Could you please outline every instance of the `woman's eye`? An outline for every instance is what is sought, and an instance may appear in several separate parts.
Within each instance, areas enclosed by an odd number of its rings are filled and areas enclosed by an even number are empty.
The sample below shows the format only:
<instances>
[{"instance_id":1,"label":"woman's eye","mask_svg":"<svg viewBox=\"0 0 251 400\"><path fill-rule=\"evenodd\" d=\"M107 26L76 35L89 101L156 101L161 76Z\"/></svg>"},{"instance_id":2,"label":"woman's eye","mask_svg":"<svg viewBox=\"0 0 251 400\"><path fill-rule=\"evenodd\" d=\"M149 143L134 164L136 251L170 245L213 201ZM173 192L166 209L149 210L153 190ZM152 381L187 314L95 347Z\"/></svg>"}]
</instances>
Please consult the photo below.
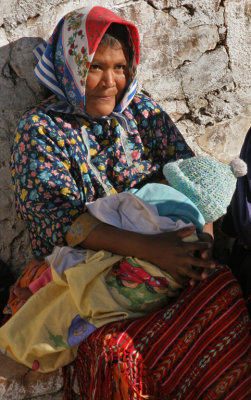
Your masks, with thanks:
<instances>
[{"instance_id":1,"label":"woman's eye","mask_svg":"<svg viewBox=\"0 0 251 400\"><path fill-rule=\"evenodd\" d=\"M126 66L127 65L121 64L120 64L116 66L116 70L117 69L125 70Z\"/></svg>"},{"instance_id":2,"label":"woman's eye","mask_svg":"<svg viewBox=\"0 0 251 400\"><path fill-rule=\"evenodd\" d=\"M100 69L100 66L96 64L92 64L90 67L90 70L96 70Z\"/></svg>"}]
</instances>

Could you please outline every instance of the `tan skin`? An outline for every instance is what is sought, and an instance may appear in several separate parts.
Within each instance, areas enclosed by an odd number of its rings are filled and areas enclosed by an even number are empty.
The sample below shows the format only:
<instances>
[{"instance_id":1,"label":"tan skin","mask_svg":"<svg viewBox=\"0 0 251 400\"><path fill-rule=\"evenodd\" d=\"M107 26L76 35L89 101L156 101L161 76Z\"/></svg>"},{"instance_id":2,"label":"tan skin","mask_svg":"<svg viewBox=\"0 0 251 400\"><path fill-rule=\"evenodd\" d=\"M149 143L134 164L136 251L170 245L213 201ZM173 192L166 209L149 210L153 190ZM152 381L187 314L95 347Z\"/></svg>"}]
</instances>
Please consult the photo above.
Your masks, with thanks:
<instances>
[{"instance_id":1,"label":"tan skin","mask_svg":"<svg viewBox=\"0 0 251 400\"><path fill-rule=\"evenodd\" d=\"M185 228L175 232L167 232L155 235L146 235L119 229L110 225L100 223L81 244L84 248L96 250L106 250L118 254L126 256L132 256L147 260L162 269L166 271L177 281L182 284L190 283L192 286L198 281L205 279L208 275L207 271L215 267L215 262L211 259L212 237L212 224L208 224L204 231L207 232L207 236L197 242L189 243L181 240L190 235L195 231L195 227ZM97 117L109 115L113 111L115 106L121 99L129 77L128 58L125 50L119 45L112 47L103 44L98 47L93 60L87 77L86 88L86 110L88 114ZM28 299L32 294L28 288L15 288L14 293L20 298L24 300ZM200 258L194 256L195 251L200 254ZM193 269L191 266L198 267Z\"/></svg>"},{"instance_id":2,"label":"tan skin","mask_svg":"<svg viewBox=\"0 0 251 400\"><path fill-rule=\"evenodd\" d=\"M114 109L116 105L122 97L127 82L129 77L129 72L127 56L121 45L116 45L116 47L111 47L101 44L98 48L95 54L87 77L86 86L86 112L92 116L97 117L109 115Z\"/></svg>"}]
</instances>

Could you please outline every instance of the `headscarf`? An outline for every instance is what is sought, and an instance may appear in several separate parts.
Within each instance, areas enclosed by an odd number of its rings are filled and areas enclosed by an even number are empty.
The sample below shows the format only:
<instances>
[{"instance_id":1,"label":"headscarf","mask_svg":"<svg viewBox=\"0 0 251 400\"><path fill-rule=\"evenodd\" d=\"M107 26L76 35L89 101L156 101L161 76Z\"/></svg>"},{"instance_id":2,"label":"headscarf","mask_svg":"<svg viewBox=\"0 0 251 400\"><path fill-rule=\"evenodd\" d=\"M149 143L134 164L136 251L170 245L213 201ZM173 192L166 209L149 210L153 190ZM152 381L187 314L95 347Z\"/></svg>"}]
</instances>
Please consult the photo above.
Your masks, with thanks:
<instances>
[{"instance_id":1,"label":"headscarf","mask_svg":"<svg viewBox=\"0 0 251 400\"><path fill-rule=\"evenodd\" d=\"M231 206L231 210L235 228L236 232L238 236L245 245L251 246L251 127L247 133L247 134L241 150L240 157L242 159L247 163L248 169L247 175L239 178L237 182L236 190L232 199Z\"/></svg>"},{"instance_id":2,"label":"headscarf","mask_svg":"<svg viewBox=\"0 0 251 400\"><path fill-rule=\"evenodd\" d=\"M105 8L96 6L76 10L65 15L59 22L47 43L45 42L34 49L34 53L39 62L34 71L37 77L42 84L50 89L57 96L58 100L50 106L51 110L73 114L85 115L85 91L87 75L92 61L98 46L106 31L112 23L116 23L125 25L129 33L129 45L132 49L133 56L129 66L129 81L125 90L124 96L114 110L117 113L121 113L128 105L134 96L137 86L137 67L139 63L139 35L136 26ZM116 118L120 115L114 115Z\"/></svg>"},{"instance_id":3,"label":"headscarf","mask_svg":"<svg viewBox=\"0 0 251 400\"><path fill-rule=\"evenodd\" d=\"M35 48L35 55L39 61L34 71L37 77L43 85L47 86L52 92L56 94L58 100L47 106L46 111L50 110L70 114L74 114L92 119L114 119L119 123L120 129L120 140L127 159L128 165L133 166L131 151L128 144L127 135L131 132L126 116L122 113L132 100L136 92L137 86L137 67L139 63L139 36L137 28L132 24L105 8L96 6L73 11L64 16L60 21L46 44L44 43ZM92 117L85 112L85 91L87 75L92 61L99 44L106 31L112 23L122 24L126 26L129 34L129 54L132 54L129 67L129 79L123 97L109 116L99 117ZM87 161L89 166L108 196L114 191L111 186L104 183L99 170L95 167L91 159L91 151L88 131L82 125L81 130L82 137L87 150ZM137 162L135 166L137 169Z\"/></svg>"}]
</instances>

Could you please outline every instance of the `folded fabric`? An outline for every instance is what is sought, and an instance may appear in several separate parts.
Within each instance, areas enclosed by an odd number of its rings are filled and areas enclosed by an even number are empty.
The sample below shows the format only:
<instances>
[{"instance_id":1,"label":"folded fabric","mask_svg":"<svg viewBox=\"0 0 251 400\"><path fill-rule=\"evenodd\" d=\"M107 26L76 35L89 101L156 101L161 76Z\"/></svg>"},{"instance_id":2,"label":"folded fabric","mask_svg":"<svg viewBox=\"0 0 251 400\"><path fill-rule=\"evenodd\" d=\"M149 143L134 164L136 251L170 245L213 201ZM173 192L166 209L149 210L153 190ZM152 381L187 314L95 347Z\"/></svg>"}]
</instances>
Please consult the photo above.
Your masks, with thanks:
<instances>
[{"instance_id":1,"label":"folded fabric","mask_svg":"<svg viewBox=\"0 0 251 400\"><path fill-rule=\"evenodd\" d=\"M128 280L128 286L120 287L117 279L118 273L113 273L113 267L116 267L123 257L102 251L96 252L88 250L85 261L78 264L72 268L67 268L67 258L72 256L67 247L65 248L56 248L50 260L51 264L53 280L47 285L31 296L23 306L0 330L0 345L1 351L31 368L46 372L52 371L73 361L76 356L78 344L99 327L114 321L143 316L168 303L169 297L165 295L161 280L166 279L166 274L152 264L135 259L130 259L130 264L143 266L143 271L147 270L149 275L155 278L156 282L151 285L151 280L147 277L138 284L146 286L144 282L148 279L150 289L148 298L139 289L138 285L133 285L133 281ZM125 271L121 270L119 278L126 282L126 277L121 275ZM136 301L133 295L134 287L138 288ZM58 259L64 259L64 269ZM181 286L173 282L178 290ZM133 296L128 296L128 289ZM177 295L174 290L173 295ZM128 279L132 279L130 275Z\"/></svg>"},{"instance_id":2,"label":"folded fabric","mask_svg":"<svg viewBox=\"0 0 251 400\"><path fill-rule=\"evenodd\" d=\"M126 230L148 234L160 233L166 231L175 231L187 226L195 225L199 230L203 229L204 220L200 212L186 196L167 185L161 184L152 184L145 185L142 189L125 192L98 199L94 202L86 204L88 212L94 217L103 222Z\"/></svg>"},{"instance_id":3,"label":"folded fabric","mask_svg":"<svg viewBox=\"0 0 251 400\"><path fill-rule=\"evenodd\" d=\"M156 208L159 216L164 216L168 217L174 221L182 221L187 224L193 224L200 231L202 231L205 223L205 219L199 209L186 195L172 187L166 184L154 183L144 185L141 189L130 189L129 193L131 193L135 195Z\"/></svg>"}]
</instances>

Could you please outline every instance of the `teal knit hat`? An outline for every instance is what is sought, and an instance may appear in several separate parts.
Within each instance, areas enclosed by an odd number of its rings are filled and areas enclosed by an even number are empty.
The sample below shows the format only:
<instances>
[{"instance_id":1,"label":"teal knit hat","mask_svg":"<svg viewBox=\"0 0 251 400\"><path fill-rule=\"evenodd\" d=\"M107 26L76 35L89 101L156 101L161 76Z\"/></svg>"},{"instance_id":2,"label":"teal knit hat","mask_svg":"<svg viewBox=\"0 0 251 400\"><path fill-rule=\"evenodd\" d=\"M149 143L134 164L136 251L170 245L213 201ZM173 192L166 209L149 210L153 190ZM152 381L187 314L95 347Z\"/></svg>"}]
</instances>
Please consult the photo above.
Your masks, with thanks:
<instances>
[{"instance_id":1,"label":"teal knit hat","mask_svg":"<svg viewBox=\"0 0 251 400\"><path fill-rule=\"evenodd\" d=\"M202 156L198 156L187 159L168 163L163 167L163 173L170 186L183 193L195 204L202 214L207 224L216 220L226 213L227 206L229 205L233 194L236 187L237 177L246 175L247 171L247 165L242 159L235 159L228 165L222 163L214 158Z\"/></svg>"}]
</instances>

